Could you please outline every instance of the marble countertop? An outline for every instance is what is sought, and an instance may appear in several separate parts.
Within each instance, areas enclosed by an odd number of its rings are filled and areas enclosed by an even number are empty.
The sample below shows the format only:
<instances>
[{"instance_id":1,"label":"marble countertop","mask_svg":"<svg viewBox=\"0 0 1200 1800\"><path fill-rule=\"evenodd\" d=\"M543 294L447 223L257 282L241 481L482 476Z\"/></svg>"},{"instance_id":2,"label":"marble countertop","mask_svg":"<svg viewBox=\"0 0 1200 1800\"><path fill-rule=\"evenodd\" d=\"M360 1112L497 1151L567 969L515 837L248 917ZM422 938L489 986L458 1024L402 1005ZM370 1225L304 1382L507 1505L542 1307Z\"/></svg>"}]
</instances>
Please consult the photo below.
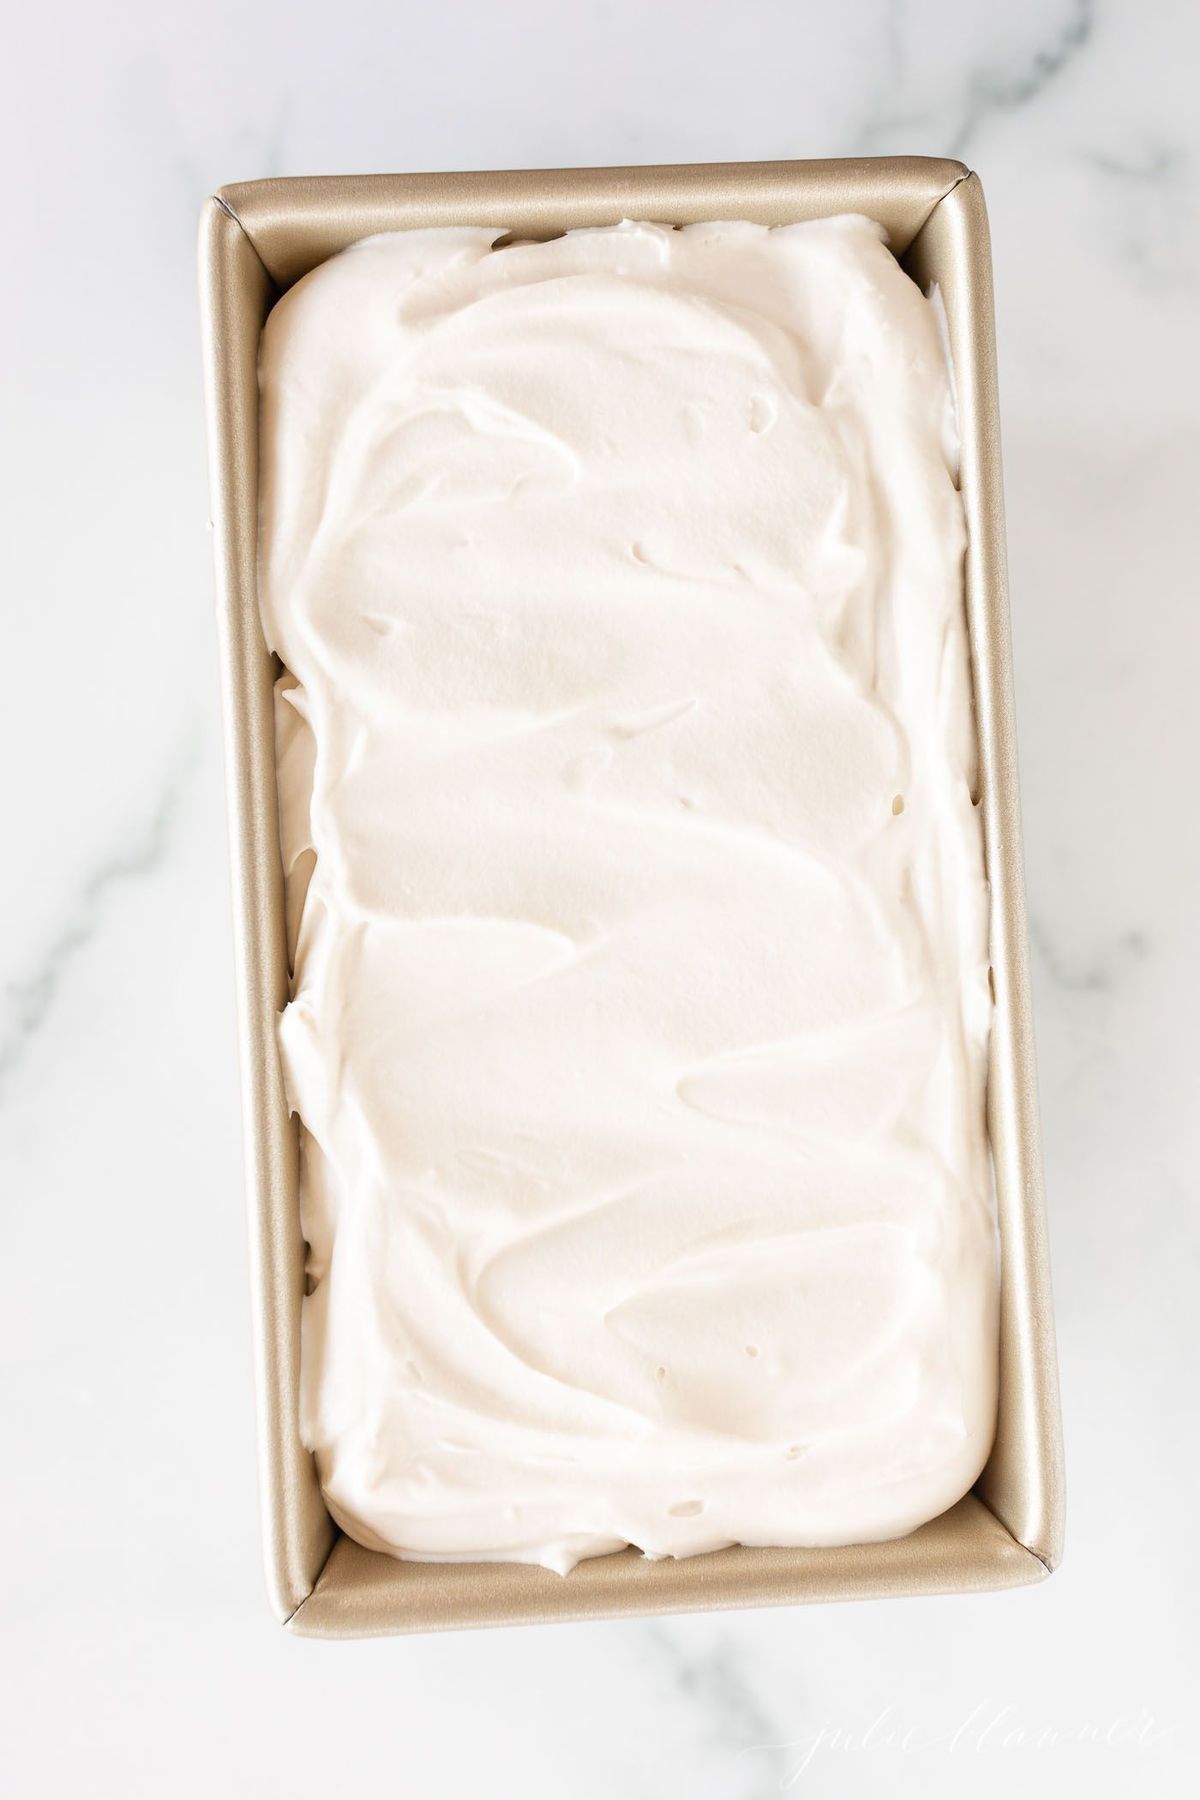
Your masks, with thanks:
<instances>
[{"instance_id":1,"label":"marble countertop","mask_svg":"<svg viewBox=\"0 0 1200 1800\"><path fill-rule=\"evenodd\" d=\"M1010 6L920 1L515 1L436 8L374 1L81 5L21 9L8 31L6 238L14 260L0 296L6 404L5 661L6 929L0 954L0 1172L6 1252L2 1339L5 1749L14 1792L27 1796L463 1796L752 1800L782 1791L827 1795L1178 1794L1194 1791L1197 1166L1197 561L1198 118L1192 102L1200 16L1189 0L1022 0ZM325 1646L288 1639L267 1615L260 1572L229 904L195 294L194 230L202 197L222 181L272 173L783 157L897 151L958 154L982 174L994 232L1027 856L1070 1490L1067 1561L1047 1585L1011 1593Z\"/></svg>"}]
</instances>

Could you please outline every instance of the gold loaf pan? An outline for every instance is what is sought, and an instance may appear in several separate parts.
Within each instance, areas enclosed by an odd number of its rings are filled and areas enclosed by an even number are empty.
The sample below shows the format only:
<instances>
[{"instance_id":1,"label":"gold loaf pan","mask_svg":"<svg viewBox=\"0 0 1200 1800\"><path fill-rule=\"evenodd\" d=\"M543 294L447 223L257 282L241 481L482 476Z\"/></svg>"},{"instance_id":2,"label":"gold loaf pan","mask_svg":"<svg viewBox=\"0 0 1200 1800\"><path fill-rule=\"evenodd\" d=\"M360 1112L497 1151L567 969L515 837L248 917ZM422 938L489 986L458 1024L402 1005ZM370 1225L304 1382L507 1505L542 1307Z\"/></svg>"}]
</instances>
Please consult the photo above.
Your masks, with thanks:
<instances>
[{"instance_id":1,"label":"gold loaf pan","mask_svg":"<svg viewBox=\"0 0 1200 1800\"><path fill-rule=\"evenodd\" d=\"M225 187L206 204L200 230L200 278L233 879L265 1551L271 1607L293 1633L332 1637L1001 1588L1042 1580L1062 1554L1064 1488L1034 1060L1009 633L989 234L981 183L959 162L898 156L849 160L264 180ZM275 1039L275 1018L288 999L283 890L277 823L272 690L277 666L263 639L256 587L259 332L274 300L301 276L356 239L381 231L463 223L498 225L529 238L631 218L673 223L742 219L774 225L852 212L884 224L893 253L922 286L937 281L946 304L962 435L961 484L968 529L966 592L980 758L996 1001L987 1098L1002 1258L999 1418L993 1453L974 1491L942 1516L897 1541L830 1549L733 1548L681 1560L648 1561L633 1549L581 1563L565 1578L538 1567L504 1564L418 1564L367 1551L340 1533L325 1510L313 1461L298 1437L300 1318L305 1256L299 1217L297 1129L285 1105Z\"/></svg>"}]
</instances>

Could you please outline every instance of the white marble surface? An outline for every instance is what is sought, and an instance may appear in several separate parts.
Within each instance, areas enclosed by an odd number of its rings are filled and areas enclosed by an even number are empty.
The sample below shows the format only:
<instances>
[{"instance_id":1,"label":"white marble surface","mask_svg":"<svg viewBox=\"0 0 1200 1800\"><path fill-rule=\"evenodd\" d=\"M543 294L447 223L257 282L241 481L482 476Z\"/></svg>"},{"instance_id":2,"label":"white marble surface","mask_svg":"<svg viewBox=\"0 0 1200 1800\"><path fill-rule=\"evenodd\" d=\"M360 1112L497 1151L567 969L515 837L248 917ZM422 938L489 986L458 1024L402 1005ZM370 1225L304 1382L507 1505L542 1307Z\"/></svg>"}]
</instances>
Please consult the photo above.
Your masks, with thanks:
<instances>
[{"instance_id":1,"label":"white marble surface","mask_svg":"<svg viewBox=\"0 0 1200 1800\"><path fill-rule=\"evenodd\" d=\"M0 291L5 404L4 659L5 930L0 945L0 1153L5 1259L2 1338L5 1760L20 1796L558 1796L749 1800L783 1790L825 1795L1183 1795L1196 1780L1195 1685L1196 905L1197 432L1197 11L1190 0L1022 0L1017 4L517 0L436 7L380 0L74 4L12 14L3 122L9 275ZM956 152L983 174L995 237L1023 771L1046 1132L1071 1491L1067 1562L1045 1587L1000 1595L329 1646L288 1640L266 1614L259 1571L229 917L194 289L194 229L201 197L221 181L268 173L815 155L862 151Z\"/></svg>"}]
</instances>

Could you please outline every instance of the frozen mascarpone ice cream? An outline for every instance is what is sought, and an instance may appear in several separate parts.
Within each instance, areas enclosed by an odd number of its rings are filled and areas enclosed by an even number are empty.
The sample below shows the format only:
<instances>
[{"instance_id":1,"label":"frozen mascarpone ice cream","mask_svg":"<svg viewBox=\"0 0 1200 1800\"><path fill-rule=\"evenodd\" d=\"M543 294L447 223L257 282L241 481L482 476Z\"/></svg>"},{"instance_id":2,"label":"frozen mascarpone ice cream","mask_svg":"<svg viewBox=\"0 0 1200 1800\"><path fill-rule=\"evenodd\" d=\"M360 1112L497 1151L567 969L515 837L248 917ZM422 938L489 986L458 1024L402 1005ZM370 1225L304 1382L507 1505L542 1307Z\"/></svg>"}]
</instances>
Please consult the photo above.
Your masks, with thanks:
<instances>
[{"instance_id":1,"label":"frozen mascarpone ice cream","mask_svg":"<svg viewBox=\"0 0 1200 1800\"><path fill-rule=\"evenodd\" d=\"M514 1559L558 1569L631 1543L656 1558L728 1545L829 1545L894 1537L941 1512L970 1487L990 1451L996 1399L998 1270L984 1110L989 1001L986 897L975 776L953 401L934 310L864 218L793 226L629 224L496 249L501 229L445 228L372 237L318 267L275 306L263 335L260 583L266 636L285 667L277 688L278 775L293 981L278 1033L289 1102L301 1121L303 1230L311 1252L303 1318L301 1427L334 1517L360 1543L416 1559Z\"/></svg>"}]
</instances>

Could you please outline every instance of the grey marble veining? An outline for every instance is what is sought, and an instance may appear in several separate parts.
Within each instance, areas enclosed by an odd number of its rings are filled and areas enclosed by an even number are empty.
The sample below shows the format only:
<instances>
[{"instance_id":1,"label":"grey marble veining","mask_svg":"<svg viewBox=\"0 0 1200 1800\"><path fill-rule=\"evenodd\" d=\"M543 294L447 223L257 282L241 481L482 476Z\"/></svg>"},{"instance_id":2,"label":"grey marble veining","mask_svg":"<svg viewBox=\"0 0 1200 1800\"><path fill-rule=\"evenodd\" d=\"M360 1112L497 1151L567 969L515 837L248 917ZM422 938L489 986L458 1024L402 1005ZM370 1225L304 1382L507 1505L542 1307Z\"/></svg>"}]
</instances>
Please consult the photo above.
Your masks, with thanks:
<instances>
[{"instance_id":1,"label":"grey marble veining","mask_svg":"<svg viewBox=\"0 0 1200 1800\"><path fill-rule=\"evenodd\" d=\"M1164 1797L1195 1791L1195 1581L1195 1293L1200 1271L1196 798L1198 366L1200 13L1191 0L848 1L837 8L772 0L589 0L432 8L413 4L128 0L100 9L72 4L17 13L7 30L6 167L12 270L0 293L8 516L0 547L10 611L0 746L6 778L6 925L0 956L0 1177L8 1280L0 1316L0 1403L5 1421L6 1761L21 1795L317 1797L762 1800L770 1794ZM994 243L1027 872L1070 1483L1068 1558L1049 1584L1011 1594L326 1646L285 1640L261 1600L228 902L195 296L194 233L202 196L221 182L265 174L903 152L964 155L983 176Z\"/></svg>"},{"instance_id":2,"label":"grey marble veining","mask_svg":"<svg viewBox=\"0 0 1200 1800\"><path fill-rule=\"evenodd\" d=\"M1047 31L1013 68L983 65L971 70L961 121L949 144L955 156L965 156L982 128L995 114L1014 114L1040 98L1052 84L1064 74L1092 41L1096 20L1095 0L1072 0L1068 14L1051 35L1049 24L1043 28Z\"/></svg>"},{"instance_id":3,"label":"grey marble veining","mask_svg":"<svg viewBox=\"0 0 1200 1800\"><path fill-rule=\"evenodd\" d=\"M1015 9L1021 21L1021 40L1013 50L966 63L947 84L931 84L922 56L928 25L928 8L915 17L903 0L890 0L879 35L884 49L872 104L854 135L854 148L861 154L888 154L901 140L914 141L913 133L935 133L946 154L966 159L977 137L995 116L1014 114L1036 102L1091 44L1097 21L1094 0L1071 0L1065 13L1054 6Z\"/></svg>"},{"instance_id":4,"label":"grey marble veining","mask_svg":"<svg viewBox=\"0 0 1200 1800\"><path fill-rule=\"evenodd\" d=\"M774 1718L744 1661L736 1630L717 1628L702 1645L690 1645L668 1621L651 1623L644 1628L648 1640L668 1670L677 1696L703 1721L701 1731L718 1753L737 1745L736 1765L727 1769L728 1793L742 1800L760 1800L780 1790L789 1766L787 1745L780 1737L780 1721Z\"/></svg>"},{"instance_id":5,"label":"grey marble veining","mask_svg":"<svg viewBox=\"0 0 1200 1800\"><path fill-rule=\"evenodd\" d=\"M171 850L199 754L199 729L189 728L181 748L171 755L146 819L133 833L119 832L106 855L83 876L79 889L34 964L7 981L0 1003L0 1102L30 1043L49 1021L61 991L69 982L74 961L92 943L109 908L119 904L125 884L147 879L162 870Z\"/></svg>"},{"instance_id":6,"label":"grey marble veining","mask_svg":"<svg viewBox=\"0 0 1200 1800\"><path fill-rule=\"evenodd\" d=\"M1039 970L1054 987L1070 994L1111 994L1120 981L1128 963L1142 961L1150 952L1150 943L1145 933L1136 928L1129 928L1099 945L1083 951L1073 945L1060 945L1038 917L1029 920L1029 939Z\"/></svg>"}]
</instances>

